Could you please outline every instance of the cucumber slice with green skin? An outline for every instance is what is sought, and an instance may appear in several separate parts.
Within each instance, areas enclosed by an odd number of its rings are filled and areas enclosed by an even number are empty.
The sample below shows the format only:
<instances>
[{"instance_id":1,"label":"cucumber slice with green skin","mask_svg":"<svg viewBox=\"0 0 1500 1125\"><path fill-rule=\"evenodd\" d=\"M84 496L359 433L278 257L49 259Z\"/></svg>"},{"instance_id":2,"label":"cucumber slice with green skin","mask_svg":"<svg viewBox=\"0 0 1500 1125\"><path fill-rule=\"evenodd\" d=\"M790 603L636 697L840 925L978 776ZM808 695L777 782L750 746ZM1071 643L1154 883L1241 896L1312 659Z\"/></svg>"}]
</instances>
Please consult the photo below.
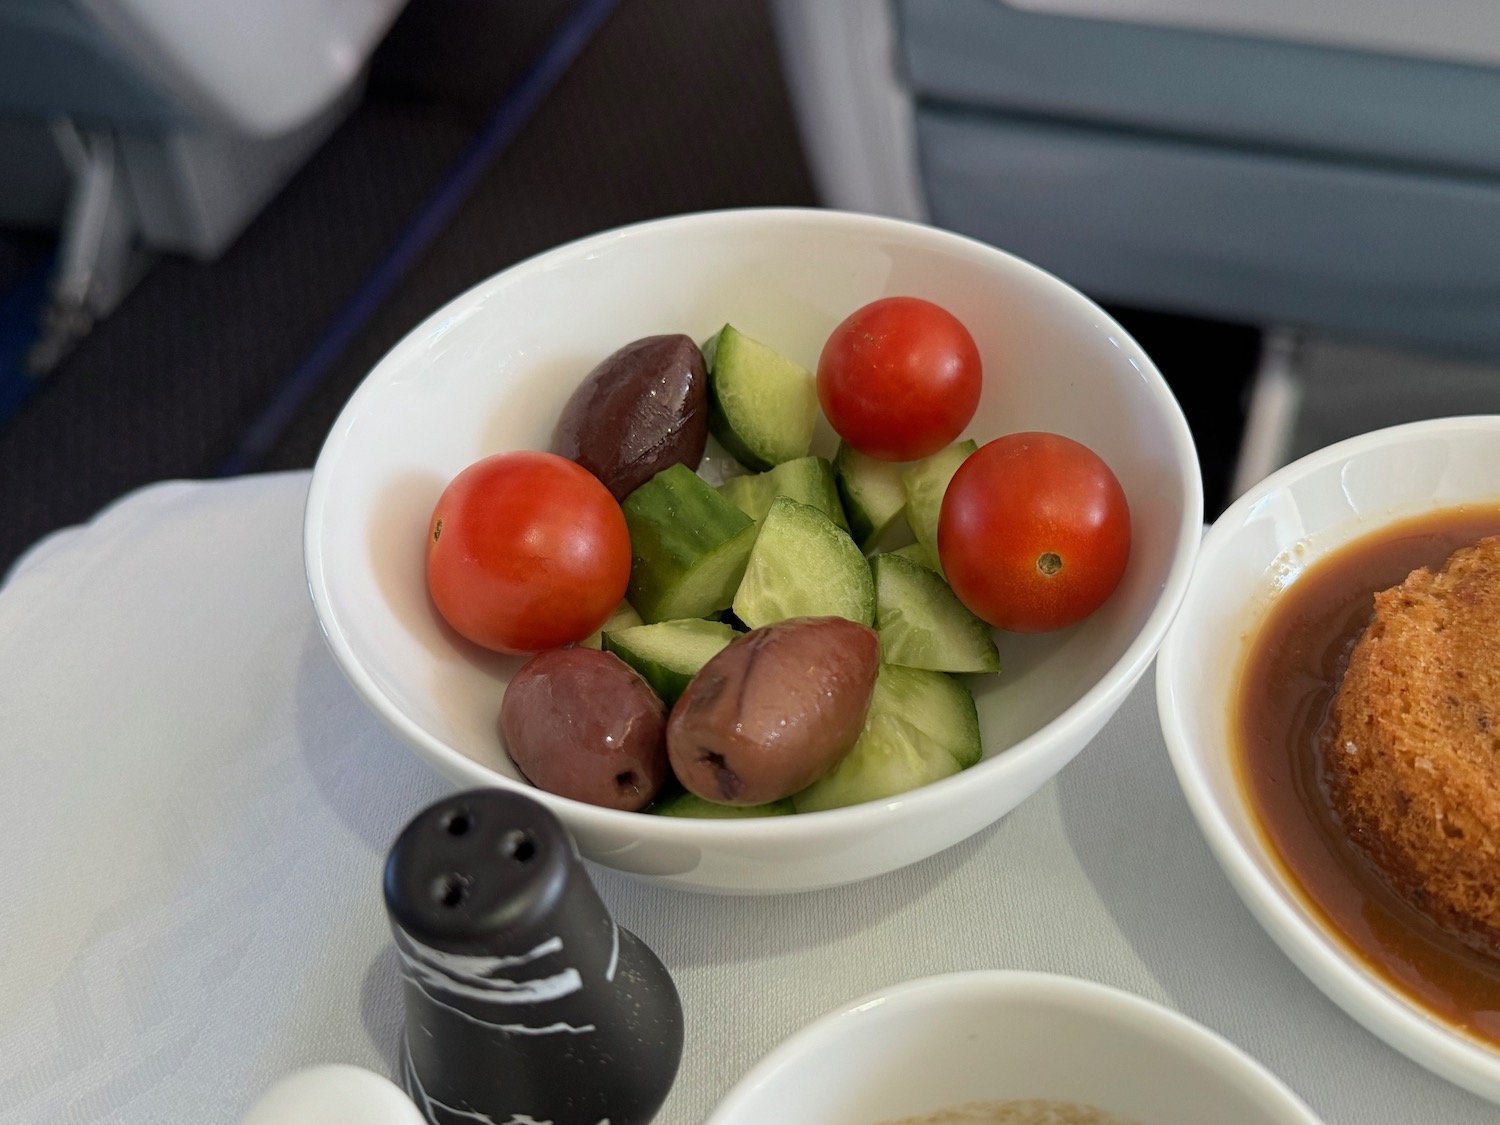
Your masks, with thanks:
<instances>
[{"instance_id":1,"label":"cucumber slice with green skin","mask_svg":"<svg viewBox=\"0 0 1500 1125\"><path fill-rule=\"evenodd\" d=\"M579 643L580 647L587 647L597 649L602 648L602 637L604 632L612 630L620 630L644 624L640 614L629 604L628 600L623 600L598 631Z\"/></svg>"},{"instance_id":2,"label":"cucumber slice with green skin","mask_svg":"<svg viewBox=\"0 0 1500 1125\"><path fill-rule=\"evenodd\" d=\"M862 454L841 441L833 462L835 481L852 536L862 551L868 552L879 542L896 532L906 513L907 494L901 473L908 463L885 462Z\"/></svg>"},{"instance_id":3,"label":"cucumber slice with green skin","mask_svg":"<svg viewBox=\"0 0 1500 1125\"><path fill-rule=\"evenodd\" d=\"M604 633L603 649L617 655L640 674L670 709L692 678L711 657L715 655L739 634L727 623L696 618L690 618L638 625Z\"/></svg>"},{"instance_id":4,"label":"cucumber slice with green skin","mask_svg":"<svg viewBox=\"0 0 1500 1125\"><path fill-rule=\"evenodd\" d=\"M809 371L767 346L727 325L702 348L708 364L709 430L732 456L750 470L763 471L808 454L819 410L815 379Z\"/></svg>"},{"instance_id":5,"label":"cucumber slice with green skin","mask_svg":"<svg viewBox=\"0 0 1500 1125\"><path fill-rule=\"evenodd\" d=\"M968 610L936 571L893 553L877 555L870 562L876 589L876 627L880 635L882 661L889 664L949 673L992 673L1000 671L998 651L989 626Z\"/></svg>"},{"instance_id":6,"label":"cucumber slice with green skin","mask_svg":"<svg viewBox=\"0 0 1500 1125\"><path fill-rule=\"evenodd\" d=\"M868 626L874 622L874 582L867 562L851 538L818 509L778 495L762 523L741 582L732 602L735 615L751 629L796 616L841 616Z\"/></svg>"},{"instance_id":7,"label":"cucumber slice with green skin","mask_svg":"<svg viewBox=\"0 0 1500 1125\"><path fill-rule=\"evenodd\" d=\"M936 573L941 577L936 559L928 549L920 543L914 542L886 553L908 560Z\"/></svg>"},{"instance_id":8,"label":"cucumber slice with green skin","mask_svg":"<svg viewBox=\"0 0 1500 1125\"><path fill-rule=\"evenodd\" d=\"M711 802L684 790L653 803L646 811L657 815L694 818L719 819L739 819L789 815L795 811L790 798L761 805L733 806Z\"/></svg>"},{"instance_id":9,"label":"cucumber slice with green skin","mask_svg":"<svg viewBox=\"0 0 1500 1125\"><path fill-rule=\"evenodd\" d=\"M926 548L941 572L936 536L942 503L947 487L956 471L966 458L978 450L977 442L966 440L945 448L920 461L910 464L901 473L907 497L907 517L917 542Z\"/></svg>"},{"instance_id":10,"label":"cucumber slice with green skin","mask_svg":"<svg viewBox=\"0 0 1500 1125\"><path fill-rule=\"evenodd\" d=\"M979 760L980 746L977 710L966 686L942 673L883 664L860 737L845 758L829 774L790 798L797 813L813 812L892 797L952 775Z\"/></svg>"},{"instance_id":11,"label":"cucumber slice with green skin","mask_svg":"<svg viewBox=\"0 0 1500 1125\"><path fill-rule=\"evenodd\" d=\"M964 682L944 673L894 666L890 667L892 696L900 700L901 718L920 732L922 740L934 746L941 746L964 769L976 764L982 758L982 740L977 709L972 692Z\"/></svg>"},{"instance_id":12,"label":"cucumber slice with green skin","mask_svg":"<svg viewBox=\"0 0 1500 1125\"><path fill-rule=\"evenodd\" d=\"M719 486L719 491L758 523L765 518L775 497L781 495L817 508L830 517L840 529L849 529L836 486L832 467L829 461L821 457L809 456L782 463L767 472L731 478Z\"/></svg>"},{"instance_id":13,"label":"cucumber slice with green skin","mask_svg":"<svg viewBox=\"0 0 1500 1125\"><path fill-rule=\"evenodd\" d=\"M755 523L687 467L675 463L629 494L621 505L631 537L632 562L627 598L647 623L709 615L729 608L741 581L756 534Z\"/></svg>"}]
</instances>

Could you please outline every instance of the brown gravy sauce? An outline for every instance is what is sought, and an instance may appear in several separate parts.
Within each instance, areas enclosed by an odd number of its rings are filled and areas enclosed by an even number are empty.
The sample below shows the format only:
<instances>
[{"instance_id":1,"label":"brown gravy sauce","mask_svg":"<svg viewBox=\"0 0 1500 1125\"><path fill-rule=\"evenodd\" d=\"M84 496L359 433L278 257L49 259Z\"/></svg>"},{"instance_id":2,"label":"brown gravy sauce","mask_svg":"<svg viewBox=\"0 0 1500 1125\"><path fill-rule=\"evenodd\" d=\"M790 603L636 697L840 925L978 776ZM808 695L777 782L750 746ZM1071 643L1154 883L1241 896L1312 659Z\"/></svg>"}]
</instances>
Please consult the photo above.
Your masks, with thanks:
<instances>
[{"instance_id":1,"label":"brown gravy sauce","mask_svg":"<svg viewBox=\"0 0 1500 1125\"><path fill-rule=\"evenodd\" d=\"M1455 940L1390 890L1372 864L1346 839L1319 779L1331 703L1350 650L1373 613L1372 593L1399 583L1417 567L1439 568L1454 550L1500 532L1500 507L1476 506L1432 513L1396 524L1349 544L1307 567L1277 598L1249 648L1241 674L1234 728L1239 740L1236 766L1264 834L1307 903L1375 975L1442 1021L1500 1048L1500 964Z\"/></svg>"},{"instance_id":2,"label":"brown gravy sauce","mask_svg":"<svg viewBox=\"0 0 1500 1125\"><path fill-rule=\"evenodd\" d=\"M1135 1123L1091 1106L1046 1099L1012 1100L968 1103L931 1113L882 1123L882 1125L1135 1125Z\"/></svg>"}]
</instances>

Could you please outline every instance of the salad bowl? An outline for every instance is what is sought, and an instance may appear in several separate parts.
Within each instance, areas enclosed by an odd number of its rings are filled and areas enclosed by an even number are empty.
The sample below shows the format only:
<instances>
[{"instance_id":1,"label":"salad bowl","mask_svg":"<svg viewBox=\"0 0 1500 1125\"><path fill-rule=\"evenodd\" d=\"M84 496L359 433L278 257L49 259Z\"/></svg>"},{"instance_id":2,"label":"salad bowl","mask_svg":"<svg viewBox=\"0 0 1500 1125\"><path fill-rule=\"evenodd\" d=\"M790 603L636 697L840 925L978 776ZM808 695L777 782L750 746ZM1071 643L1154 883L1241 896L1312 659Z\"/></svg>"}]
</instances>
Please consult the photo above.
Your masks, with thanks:
<instances>
[{"instance_id":1,"label":"salad bowl","mask_svg":"<svg viewBox=\"0 0 1500 1125\"><path fill-rule=\"evenodd\" d=\"M316 463L306 509L303 550L313 604L334 658L364 702L413 751L457 786L524 787L560 815L587 859L635 876L692 890L745 893L805 890L876 876L933 855L994 822L1056 774L1100 730L1150 664L1185 591L1201 533L1202 488L1194 446L1179 405L1149 358L1103 310L1057 278L992 246L918 224L835 211L766 209L678 216L594 235L511 267L453 300L412 331L368 375L339 416ZM602 808L531 789L510 759L497 729L502 696L521 659L483 650L458 638L433 609L424 581L425 540L434 505L447 482L473 461L497 452L545 448L573 390L599 361L630 340L666 332L706 339L728 322L811 370L829 333L857 307L889 295L919 296L947 308L970 329L983 362L983 394L964 436L980 442L1017 431L1054 431L1088 445L1112 467L1130 503L1132 547L1122 582L1104 606L1076 627L1042 635L996 634L1003 672L973 679L984 758L959 774L887 800L803 815L738 821L661 817ZM813 451L830 457L837 438L821 422Z\"/></svg>"}]
</instances>

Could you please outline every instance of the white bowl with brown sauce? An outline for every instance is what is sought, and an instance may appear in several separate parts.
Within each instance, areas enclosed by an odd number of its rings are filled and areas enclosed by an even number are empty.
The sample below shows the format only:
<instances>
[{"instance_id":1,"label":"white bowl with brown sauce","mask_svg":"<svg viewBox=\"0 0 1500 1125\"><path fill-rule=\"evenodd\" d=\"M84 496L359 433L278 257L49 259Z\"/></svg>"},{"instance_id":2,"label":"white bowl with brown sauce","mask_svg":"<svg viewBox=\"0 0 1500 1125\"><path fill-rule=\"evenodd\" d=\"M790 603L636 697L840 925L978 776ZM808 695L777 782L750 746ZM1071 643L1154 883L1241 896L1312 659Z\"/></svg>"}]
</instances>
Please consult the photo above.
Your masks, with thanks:
<instances>
[{"instance_id":1,"label":"white bowl with brown sauce","mask_svg":"<svg viewBox=\"0 0 1500 1125\"><path fill-rule=\"evenodd\" d=\"M1380 833L1366 828L1361 809L1350 802L1334 754L1360 754L1362 742L1340 726L1351 706L1334 704L1350 660L1375 612L1374 592L1398 586L1417 567L1440 571L1454 551L1500 532L1500 416L1472 416L1413 423L1359 436L1304 457L1272 475L1234 503L1208 530L1185 603L1157 658L1157 695L1163 732L1180 784L1212 851L1251 912L1296 965L1355 1020L1406 1056L1475 1094L1500 1103L1500 953L1442 920L1432 905L1448 893L1436 880L1411 892ZM1428 799L1392 780L1389 805L1403 813ZM1423 753L1414 762L1442 782L1445 756ZM1433 790L1432 833L1442 832L1441 791ZM1418 691L1398 667L1392 694ZM1405 754L1366 743L1364 753ZM1461 660L1434 648L1434 662Z\"/></svg>"},{"instance_id":2,"label":"white bowl with brown sauce","mask_svg":"<svg viewBox=\"0 0 1500 1125\"><path fill-rule=\"evenodd\" d=\"M315 466L306 510L304 552L312 601L333 656L363 701L415 753L456 785L522 788L558 813L589 860L652 882L707 892L759 893L815 889L879 875L932 855L993 823L1053 777L1102 728L1149 666L1187 584L1202 532L1202 487L1192 438L1176 400L1148 357L1102 309L1052 275L989 245L923 225L835 211L765 209L679 216L594 235L523 262L475 286L412 330L367 376L338 419ZM922 296L957 315L973 335L985 369L979 406L963 436L980 441L1028 429L1059 432L1091 447L1117 475L1129 502L1133 545L1121 583L1101 608L1076 626L1043 635L997 635L1002 674L974 679L983 759L957 774L888 799L804 814L733 821L660 816L607 808L532 788L507 752L498 724L505 688L524 660L468 645L440 620L423 578L428 524L443 487L467 465L492 453L549 447L561 411L590 369L630 340L663 332L707 339L729 321L811 371L834 326L868 301L897 294ZM832 456L835 434L819 430L812 452Z\"/></svg>"},{"instance_id":3,"label":"white bowl with brown sauce","mask_svg":"<svg viewBox=\"0 0 1500 1125\"><path fill-rule=\"evenodd\" d=\"M707 1125L1069 1125L1315 1125L1319 1119L1271 1073L1230 1043L1184 1016L1125 992L1076 978L1017 971L975 971L934 976L899 984L854 1001L802 1029L774 1049L741 1080L708 1119Z\"/></svg>"}]
</instances>

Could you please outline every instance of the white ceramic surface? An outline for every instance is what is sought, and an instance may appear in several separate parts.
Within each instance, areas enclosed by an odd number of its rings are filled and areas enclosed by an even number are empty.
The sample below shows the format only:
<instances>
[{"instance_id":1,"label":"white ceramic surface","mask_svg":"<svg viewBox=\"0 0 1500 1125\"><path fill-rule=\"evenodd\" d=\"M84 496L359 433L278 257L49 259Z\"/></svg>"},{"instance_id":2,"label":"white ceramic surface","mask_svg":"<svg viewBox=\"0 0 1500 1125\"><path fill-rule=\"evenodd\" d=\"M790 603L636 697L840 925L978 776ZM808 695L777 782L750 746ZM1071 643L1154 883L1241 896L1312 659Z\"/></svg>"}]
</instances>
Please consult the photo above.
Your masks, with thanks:
<instances>
[{"instance_id":1,"label":"white ceramic surface","mask_svg":"<svg viewBox=\"0 0 1500 1125\"><path fill-rule=\"evenodd\" d=\"M374 712L438 770L460 786L522 784L497 735L497 716L505 683L521 662L467 646L441 624L427 597L423 575L426 526L442 486L467 464L494 451L547 447L556 417L573 388L598 361L628 340L653 333L684 332L703 340L728 321L813 368L826 335L852 310L882 295L914 293L946 306L970 326L985 365L985 389L968 435L982 440L1022 429L1056 430L1091 445L1119 475L1132 507L1134 550L1121 586L1103 609L1074 629L1039 637L1000 636L1003 675L974 679L986 759L962 774L892 800L804 816L747 821L694 821L605 810L530 790L562 816L585 856L618 870L692 889L741 892L811 889L873 876L931 855L994 822L1049 779L1097 733L1150 663L1184 592L1201 533L1202 489L1191 437L1178 405L1147 356L1104 312L1061 281L997 249L919 225L832 211L757 210L682 216L601 234L541 255L489 279L428 318L382 360L348 402L319 457L308 498L304 550L313 602L336 660ZM824 432L819 450L832 453L831 434Z\"/></svg>"},{"instance_id":2,"label":"white ceramic surface","mask_svg":"<svg viewBox=\"0 0 1500 1125\"><path fill-rule=\"evenodd\" d=\"M1278 591L1312 561L1394 519L1471 502L1500 504L1500 415L1423 421L1355 437L1308 456L1268 477L1229 508L1207 533L1187 598L1158 658L1158 706L1165 740L1183 790L1208 843L1241 897L1270 935L1313 982L1364 1026L1412 1059L1479 1095L1500 1102L1500 1053L1438 1022L1368 972L1304 902L1268 849L1237 780L1231 755L1231 701L1246 648Z\"/></svg>"},{"instance_id":3,"label":"white ceramic surface","mask_svg":"<svg viewBox=\"0 0 1500 1125\"><path fill-rule=\"evenodd\" d=\"M1318 1118L1267 1070L1219 1036L1183 1016L1131 994L1075 978L1028 972L979 971L929 977L870 994L807 1026L780 1045L739 1081L706 1125L873 1125L971 1103L1039 1099L1091 1107L1114 1116L1122 1125L1317 1125Z\"/></svg>"},{"instance_id":4,"label":"white ceramic surface","mask_svg":"<svg viewBox=\"0 0 1500 1125\"><path fill-rule=\"evenodd\" d=\"M329 1064L305 1069L282 1078L256 1100L240 1121L240 1125L426 1125L426 1119L404 1092L388 1079L364 1068L345 1064Z\"/></svg>"}]
</instances>

